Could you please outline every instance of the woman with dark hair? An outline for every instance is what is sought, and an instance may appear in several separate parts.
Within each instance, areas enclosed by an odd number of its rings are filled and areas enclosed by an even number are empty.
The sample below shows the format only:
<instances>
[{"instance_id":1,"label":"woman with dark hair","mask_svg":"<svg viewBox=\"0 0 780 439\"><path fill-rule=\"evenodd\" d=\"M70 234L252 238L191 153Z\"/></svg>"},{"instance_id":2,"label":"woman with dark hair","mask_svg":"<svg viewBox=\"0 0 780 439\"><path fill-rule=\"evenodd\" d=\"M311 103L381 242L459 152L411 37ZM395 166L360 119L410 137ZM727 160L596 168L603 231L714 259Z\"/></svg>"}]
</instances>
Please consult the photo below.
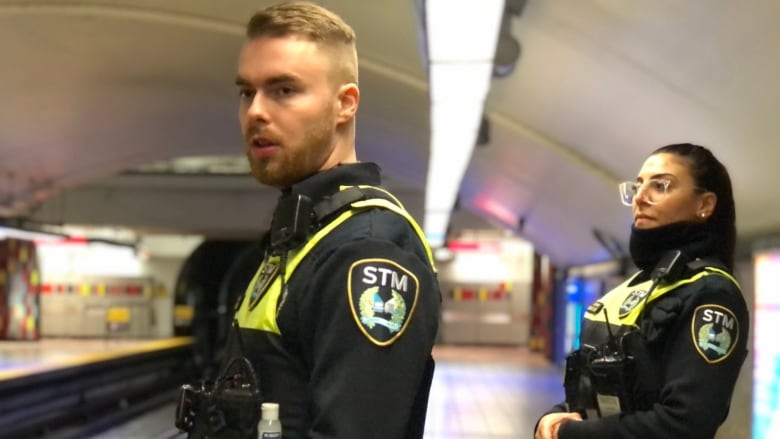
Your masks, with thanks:
<instances>
[{"instance_id":1,"label":"woman with dark hair","mask_svg":"<svg viewBox=\"0 0 780 439\"><path fill-rule=\"evenodd\" d=\"M566 402L556 406L538 421L534 439L622 438L712 438L727 416L734 386L747 353L749 322L748 310L737 282L732 275L736 237L735 206L730 178L724 166L704 147L687 143L664 146L653 152L644 163L635 181L620 184L621 201L632 208L633 216L630 244L631 257L640 271L590 306L584 316L579 349L568 355L565 380Z\"/></svg>"}]
</instances>

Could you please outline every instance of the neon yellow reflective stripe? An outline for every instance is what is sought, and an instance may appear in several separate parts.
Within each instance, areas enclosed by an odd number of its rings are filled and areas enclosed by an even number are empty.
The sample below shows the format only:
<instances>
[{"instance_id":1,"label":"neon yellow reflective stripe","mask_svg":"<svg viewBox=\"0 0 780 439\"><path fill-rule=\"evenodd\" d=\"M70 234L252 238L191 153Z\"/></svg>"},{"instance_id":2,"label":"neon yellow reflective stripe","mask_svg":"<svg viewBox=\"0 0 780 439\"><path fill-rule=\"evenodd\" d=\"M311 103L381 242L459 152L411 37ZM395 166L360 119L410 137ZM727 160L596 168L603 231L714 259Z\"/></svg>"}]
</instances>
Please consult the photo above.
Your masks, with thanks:
<instances>
[{"instance_id":1,"label":"neon yellow reflective stripe","mask_svg":"<svg viewBox=\"0 0 780 439\"><path fill-rule=\"evenodd\" d=\"M405 209L400 200L384 188L368 185L358 185L357 187L361 189L371 189L381 192L393 200L394 204L380 198L374 198L353 203L352 206L357 207L365 207L369 206L382 207L386 208L404 217L410 224L418 235L426 251L432 270L436 273L437 270L432 251L423 231L417 223ZM343 190L355 186L341 186L340 189Z\"/></svg>"},{"instance_id":2,"label":"neon yellow reflective stripe","mask_svg":"<svg viewBox=\"0 0 780 439\"><path fill-rule=\"evenodd\" d=\"M741 287L735 278L729 273L725 271L715 267L706 267L705 270L717 273L727 278L733 282L741 292Z\"/></svg>"},{"instance_id":3,"label":"neon yellow reflective stripe","mask_svg":"<svg viewBox=\"0 0 780 439\"><path fill-rule=\"evenodd\" d=\"M652 281L648 281L632 286L628 286L639 273L637 273L609 292L596 302L604 306L595 313L585 312L585 318L591 321L606 323L607 318L612 325L631 325L633 322L620 318L620 308L625 300L631 292L639 290L648 290Z\"/></svg>"},{"instance_id":4,"label":"neon yellow reflective stripe","mask_svg":"<svg viewBox=\"0 0 780 439\"><path fill-rule=\"evenodd\" d=\"M303 259L306 254L315 246L319 243L319 241L342 223L357 213L353 210L348 210L339 215L338 217L321 229L307 241L303 248L298 251L293 253L292 257L288 263L285 276L288 280L294 271Z\"/></svg>"},{"instance_id":5,"label":"neon yellow reflective stripe","mask_svg":"<svg viewBox=\"0 0 780 439\"><path fill-rule=\"evenodd\" d=\"M405 209L403 205L398 198L384 188L368 185L359 185L357 186L341 186L340 189L343 190L352 187L356 187L362 189L370 189L375 190L384 194L394 201L397 205L401 207L401 209Z\"/></svg>"},{"instance_id":6,"label":"neon yellow reflective stripe","mask_svg":"<svg viewBox=\"0 0 780 439\"><path fill-rule=\"evenodd\" d=\"M704 270L687 279L681 280L672 284L657 288L651 295L647 302L652 301L664 294L681 286L692 283L706 276L713 274L718 274L723 276L730 280L739 288L739 285L735 279L731 275L724 271L713 267L706 267ZM635 309L624 319L634 323L636 322L643 307L640 306Z\"/></svg>"},{"instance_id":7,"label":"neon yellow reflective stripe","mask_svg":"<svg viewBox=\"0 0 780 439\"><path fill-rule=\"evenodd\" d=\"M258 270L246 291L242 304L236 314L239 326L249 328L267 331L277 334L282 334L275 319L280 299L284 301L284 297L280 298L282 291L281 277L277 276L257 305L252 308L251 296L263 268L265 261ZM294 271L306 255L319 241L336 227L355 214L351 209L343 213L311 237L304 247L297 251L290 252L285 271L285 280L289 280Z\"/></svg>"},{"instance_id":8,"label":"neon yellow reflective stripe","mask_svg":"<svg viewBox=\"0 0 780 439\"><path fill-rule=\"evenodd\" d=\"M698 273L690 278L681 280L677 282L668 285L664 285L656 288L649 297L645 303L648 303L654 300L668 292L684 285L692 283L704 276L708 275L707 271L703 271ZM636 325L639 316L645 307L642 305L636 307L627 315L620 320L628 324Z\"/></svg>"},{"instance_id":9,"label":"neon yellow reflective stripe","mask_svg":"<svg viewBox=\"0 0 780 439\"><path fill-rule=\"evenodd\" d=\"M264 261L258 269L244 294L244 299L235 314L240 327L256 329L281 334L276 321L277 310L285 299L282 295L281 286L281 278L277 275L259 302L252 308L252 293L266 264L275 261L279 261L279 258L273 258L268 261ZM326 236L345 221L367 208L374 207L384 208L402 216L409 222L419 236L434 271L436 270L434 263L432 252L419 226L407 212L401 207L388 200L380 198L373 198L350 204L351 209L345 211L315 233L300 250L288 252L288 259L285 269L285 280L289 280L297 267L311 250ZM359 187L379 190L396 200L393 196L383 189L370 186L361 186ZM345 185L342 190L349 187Z\"/></svg>"},{"instance_id":10,"label":"neon yellow reflective stripe","mask_svg":"<svg viewBox=\"0 0 780 439\"><path fill-rule=\"evenodd\" d=\"M364 207L382 207L392 211L406 218L417 234L421 241L424 247L429 260L430 265L434 272L437 271L431 248L428 243L423 231L413 218L404 210L388 200L380 199L371 199L369 200L359 201L352 204L353 206L361 208Z\"/></svg>"},{"instance_id":11,"label":"neon yellow reflective stripe","mask_svg":"<svg viewBox=\"0 0 780 439\"><path fill-rule=\"evenodd\" d=\"M628 286L635 276L629 279L603 297L599 301L607 311L610 324L618 324L632 326L637 326L636 322L644 308L644 304L657 299L663 295L684 285L692 283L708 275L721 275L732 281L739 289L739 284L732 275L720 269L713 267L705 267L705 269L689 278L680 280L674 283L657 287L646 301L642 299L642 303L635 307L626 315L621 318L619 315L620 308L631 292L644 289L648 290L653 282L647 281L640 284L629 287ZM602 322L606 323L605 313L601 310L594 314L590 313L586 313L585 317L592 321Z\"/></svg>"},{"instance_id":12,"label":"neon yellow reflective stripe","mask_svg":"<svg viewBox=\"0 0 780 439\"><path fill-rule=\"evenodd\" d=\"M245 291L243 300L240 307L236 312L235 317L240 327L262 330L278 334L281 334L276 321L276 309L281 289L281 284L278 275L273 281L260 301L255 307L250 310L252 303L252 293L257 283L258 279L266 264L273 260L269 260L262 263Z\"/></svg>"}]
</instances>

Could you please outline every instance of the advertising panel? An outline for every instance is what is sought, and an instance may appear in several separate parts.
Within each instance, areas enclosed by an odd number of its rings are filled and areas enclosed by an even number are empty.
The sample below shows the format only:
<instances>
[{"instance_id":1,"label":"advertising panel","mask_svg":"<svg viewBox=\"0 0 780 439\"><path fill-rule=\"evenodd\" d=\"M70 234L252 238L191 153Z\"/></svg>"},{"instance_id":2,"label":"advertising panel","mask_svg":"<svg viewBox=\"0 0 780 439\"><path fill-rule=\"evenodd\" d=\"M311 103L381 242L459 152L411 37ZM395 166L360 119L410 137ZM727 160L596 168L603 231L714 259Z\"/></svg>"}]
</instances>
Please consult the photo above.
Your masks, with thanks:
<instances>
[{"instance_id":1,"label":"advertising panel","mask_svg":"<svg viewBox=\"0 0 780 439\"><path fill-rule=\"evenodd\" d=\"M773 336L780 333L780 250L759 253L755 254L755 302L753 391L753 439L780 438L780 345Z\"/></svg>"}]
</instances>

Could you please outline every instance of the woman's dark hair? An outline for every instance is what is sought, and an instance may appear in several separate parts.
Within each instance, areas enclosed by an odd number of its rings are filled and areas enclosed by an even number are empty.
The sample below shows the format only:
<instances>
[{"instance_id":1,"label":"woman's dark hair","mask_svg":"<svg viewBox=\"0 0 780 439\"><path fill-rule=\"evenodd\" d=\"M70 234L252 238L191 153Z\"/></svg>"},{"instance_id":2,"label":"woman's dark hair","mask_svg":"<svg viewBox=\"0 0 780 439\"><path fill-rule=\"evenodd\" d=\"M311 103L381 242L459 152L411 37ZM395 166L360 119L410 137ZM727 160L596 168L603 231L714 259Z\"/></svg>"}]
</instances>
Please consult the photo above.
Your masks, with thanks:
<instances>
[{"instance_id":1,"label":"woman's dark hair","mask_svg":"<svg viewBox=\"0 0 780 439\"><path fill-rule=\"evenodd\" d=\"M706 224L718 239L717 243L720 256L730 271L733 271L734 257L736 242L736 212L730 176L724 165L706 148L698 145L687 143L682 143L663 146L654 151L653 155L661 153L673 154L687 159L692 177L699 188L715 193L717 197L716 207Z\"/></svg>"}]
</instances>

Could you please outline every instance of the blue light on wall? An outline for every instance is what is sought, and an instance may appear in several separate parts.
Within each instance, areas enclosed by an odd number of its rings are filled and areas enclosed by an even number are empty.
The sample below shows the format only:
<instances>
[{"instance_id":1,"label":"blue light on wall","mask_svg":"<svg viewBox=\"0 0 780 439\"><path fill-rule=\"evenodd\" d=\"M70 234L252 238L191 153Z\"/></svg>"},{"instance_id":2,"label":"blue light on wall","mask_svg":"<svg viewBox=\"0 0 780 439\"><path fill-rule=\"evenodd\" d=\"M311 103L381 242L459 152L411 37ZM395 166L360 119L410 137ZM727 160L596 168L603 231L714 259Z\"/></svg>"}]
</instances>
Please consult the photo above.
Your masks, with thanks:
<instances>
[{"instance_id":1,"label":"blue light on wall","mask_svg":"<svg viewBox=\"0 0 780 439\"><path fill-rule=\"evenodd\" d=\"M575 277L568 280L565 287L566 295L565 331L564 350L569 351L579 348L579 341L583 316L588 306L599 299L603 293L603 282L599 279L588 279L580 277Z\"/></svg>"},{"instance_id":2,"label":"blue light on wall","mask_svg":"<svg viewBox=\"0 0 780 439\"><path fill-rule=\"evenodd\" d=\"M582 299L584 287L584 283L581 278L574 278L566 284L567 301L566 302L564 350L567 352L579 348L579 338L581 331L581 322L583 306Z\"/></svg>"},{"instance_id":3,"label":"blue light on wall","mask_svg":"<svg viewBox=\"0 0 780 439\"><path fill-rule=\"evenodd\" d=\"M582 322L585 310L590 305L601 297L604 293L605 281L600 277L590 278L560 272L560 277L556 277L555 285L554 312L554 338L553 361L558 364L563 365L566 356L573 350L578 348Z\"/></svg>"}]
</instances>

